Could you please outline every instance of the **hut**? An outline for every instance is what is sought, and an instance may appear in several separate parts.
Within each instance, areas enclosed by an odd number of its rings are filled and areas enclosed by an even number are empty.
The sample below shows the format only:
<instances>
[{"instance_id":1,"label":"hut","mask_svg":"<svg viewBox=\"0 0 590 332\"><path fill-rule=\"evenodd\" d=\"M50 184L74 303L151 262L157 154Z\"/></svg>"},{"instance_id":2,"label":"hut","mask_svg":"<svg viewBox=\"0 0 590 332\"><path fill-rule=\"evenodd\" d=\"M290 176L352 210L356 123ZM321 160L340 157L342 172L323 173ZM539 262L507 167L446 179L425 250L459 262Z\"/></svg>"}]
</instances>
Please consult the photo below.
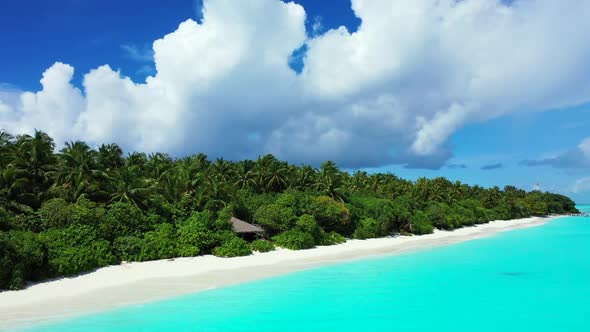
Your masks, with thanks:
<instances>
[{"instance_id":1,"label":"hut","mask_svg":"<svg viewBox=\"0 0 590 332\"><path fill-rule=\"evenodd\" d=\"M231 217L230 222L232 226L233 231L244 239L251 240L263 237L265 232L264 229L259 226L252 224L246 222L235 217Z\"/></svg>"}]
</instances>

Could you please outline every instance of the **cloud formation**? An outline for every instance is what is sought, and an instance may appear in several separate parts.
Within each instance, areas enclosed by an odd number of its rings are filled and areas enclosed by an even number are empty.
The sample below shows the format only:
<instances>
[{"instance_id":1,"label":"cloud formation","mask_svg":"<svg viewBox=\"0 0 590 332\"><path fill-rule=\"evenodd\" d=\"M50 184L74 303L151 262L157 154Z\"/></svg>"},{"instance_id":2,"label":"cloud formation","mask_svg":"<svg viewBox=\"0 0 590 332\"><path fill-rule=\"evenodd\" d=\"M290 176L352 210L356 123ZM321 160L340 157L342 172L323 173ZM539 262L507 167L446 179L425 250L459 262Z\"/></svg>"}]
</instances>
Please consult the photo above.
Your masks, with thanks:
<instances>
[{"instance_id":1,"label":"cloud formation","mask_svg":"<svg viewBox=\"0 0 590 332\"><path fill-rule=\"evenodd\" d=\"M590 168L590 136L581 142L576 148L567 151L554 157L532 160L525 160L520 162L520 166L527 166L531 167L540 166L550 166L555 168L572 169L586 169Z\"/></svg>"},{"instance_id":2,"label":"cloud formation","mask_svg":"<svg viewBox=\"0 0 590 332\"><path fill-rule=\"evenodd\" d=\"M125 52L125 54L129 59L140 62L153 62L154 58L154 54L153 49L146 47L142 49L135 45L131 44L125 44L121 45L121 49Z\"/></svg>"},{"instance_id":3,"label":"cloud formation","mask_svg":"<svg viewBox=\"0 0 590 332\"><path fill-rule=\"evenodd\" d=\"M178 155L200 151L227 158L251 158L263 153L272 153L286 160L315 163L329 158L347 167L401 164L411 167L439 168L453 155L448 139L457 130L467 124L522 110L543 110L574 105L590 101L590 76L585 74L590 56L590 1L523 0L506 4L496 0L352 0L352 8L363 24L352 34L343 27L316 35L305 29L306 13L300 5L273 0L204 0L200 24L190 19L180 24L178 29L153 43L155 74L140 84L105 65L85 73L82 91L71 84L74 68L58 61L43 74L42 91L22 93L18 102L0 101L0 127L14 133L30 132L35 128L44 130L55 137L58 143L77 138L97 143L116 141L126 148L150 152L159 150ZM292 52L305 45L307 49L299 75L288 66Z\"/></svg>"},{"instance_id":4,"label":"cloud formation","mask_svg":"<svg viewBox=\"0 0 590 332\"><path fill-rule=\"evenodd\" d=\"M466 164L447 164L446 167L450 169L464 169L468 168Z\"/></svg>"},{"instance_id":5,"label":"cloud formation","mask_svg":"<svg viewBox=\"0 0 590 332\"><path fill-rule=\"evenodd\" d=\"M481 167L481 170L487 171L488 170L493 170L500 169L504 167L502 163L497 163L495 164L485 165Z\"/></svg>"},{"instance_id":6,"label":"cloud formation","mask_svg":"<svg viewBox=\"0 0 590 332\"><path fill-rule=\"evenodd\" d=\"M572 187L571 192L575 194L590 192L590 177L587 177L576 180Z\"/></svg>"}]
</instances>

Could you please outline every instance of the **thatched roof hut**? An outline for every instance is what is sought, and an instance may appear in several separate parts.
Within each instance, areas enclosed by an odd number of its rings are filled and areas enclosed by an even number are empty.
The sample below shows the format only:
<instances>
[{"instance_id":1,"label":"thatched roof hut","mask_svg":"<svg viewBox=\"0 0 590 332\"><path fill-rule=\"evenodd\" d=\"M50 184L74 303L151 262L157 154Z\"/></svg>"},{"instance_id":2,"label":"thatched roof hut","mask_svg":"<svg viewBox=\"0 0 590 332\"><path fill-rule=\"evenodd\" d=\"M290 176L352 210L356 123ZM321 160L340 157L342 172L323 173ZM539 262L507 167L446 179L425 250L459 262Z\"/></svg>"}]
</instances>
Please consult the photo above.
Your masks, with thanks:
<instances>
[{"instance_id":1,"label":"thatched roof hut","mask_svg":"<svg viewBox=\"0 0 590 332\"><path fill-rule=\"evenodd\" d=\"M229 220L232 225L233 231L238 234L250 234L263 235L264 233L264 229L256 225L251 224L239 219L233 217Z\"/></svg>"}]
</instances>

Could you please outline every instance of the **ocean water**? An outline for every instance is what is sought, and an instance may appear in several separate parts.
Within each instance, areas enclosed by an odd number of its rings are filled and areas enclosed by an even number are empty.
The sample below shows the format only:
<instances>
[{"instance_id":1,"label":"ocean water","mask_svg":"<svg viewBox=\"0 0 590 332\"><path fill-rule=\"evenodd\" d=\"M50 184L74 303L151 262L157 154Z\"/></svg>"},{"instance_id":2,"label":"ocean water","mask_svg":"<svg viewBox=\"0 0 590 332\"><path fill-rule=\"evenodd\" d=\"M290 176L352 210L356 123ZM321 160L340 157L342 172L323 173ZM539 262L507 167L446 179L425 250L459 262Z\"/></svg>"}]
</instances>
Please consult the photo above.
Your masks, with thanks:
<instances>
[{"instance_id":1,"label":"ocean water","mask_svg":"<svg viewBox=\"0 0 590 332\"><path fill-rule=\"evenodd\" d=\"M149 304L135 306L33 328L26 331L62 332L76 331L383 331L590 331L590 218L570 217L557 220L544 226L507 232L492 238L481 239L404 255L339 264ZM590 211L590 206L582 206L585 210Z\"/></svg>"}]
</instances>

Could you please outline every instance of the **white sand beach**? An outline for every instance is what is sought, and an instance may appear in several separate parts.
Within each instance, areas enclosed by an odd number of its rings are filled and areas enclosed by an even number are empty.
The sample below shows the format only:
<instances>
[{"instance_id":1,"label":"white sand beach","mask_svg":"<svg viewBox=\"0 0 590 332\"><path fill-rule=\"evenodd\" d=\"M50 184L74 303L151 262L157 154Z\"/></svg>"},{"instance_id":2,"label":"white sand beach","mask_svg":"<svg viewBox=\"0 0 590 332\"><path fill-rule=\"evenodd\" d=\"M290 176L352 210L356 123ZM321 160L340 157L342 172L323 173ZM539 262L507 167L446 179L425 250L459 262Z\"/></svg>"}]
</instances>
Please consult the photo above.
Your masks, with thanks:
<instances>
[{"instance_id":1,"label":"white sand beach","mask_svg":"<svg viewBox=\"0 0 590 332\"><path fill-rule=\"evenodd\" d=\"M220 258L212 256L205 256L138 263L129 263L103 268L90 273L75 277L56 280L33 285L21 291L0 292L0 329L25 325L101 311L133 304L149 302L224 286L246 282L333 263L381 255L389 255L430 248L490 236L504 231L541 225L555 218L527 218L508 221L497 221L473 227L464 228L453 231L437 231L433 234L421 236L404 236L365 240L349 240L344 244L299 251L293 251L282 249L267 253L257 253L247 257L229 258Z\"/></svg>"}]
</instances>

